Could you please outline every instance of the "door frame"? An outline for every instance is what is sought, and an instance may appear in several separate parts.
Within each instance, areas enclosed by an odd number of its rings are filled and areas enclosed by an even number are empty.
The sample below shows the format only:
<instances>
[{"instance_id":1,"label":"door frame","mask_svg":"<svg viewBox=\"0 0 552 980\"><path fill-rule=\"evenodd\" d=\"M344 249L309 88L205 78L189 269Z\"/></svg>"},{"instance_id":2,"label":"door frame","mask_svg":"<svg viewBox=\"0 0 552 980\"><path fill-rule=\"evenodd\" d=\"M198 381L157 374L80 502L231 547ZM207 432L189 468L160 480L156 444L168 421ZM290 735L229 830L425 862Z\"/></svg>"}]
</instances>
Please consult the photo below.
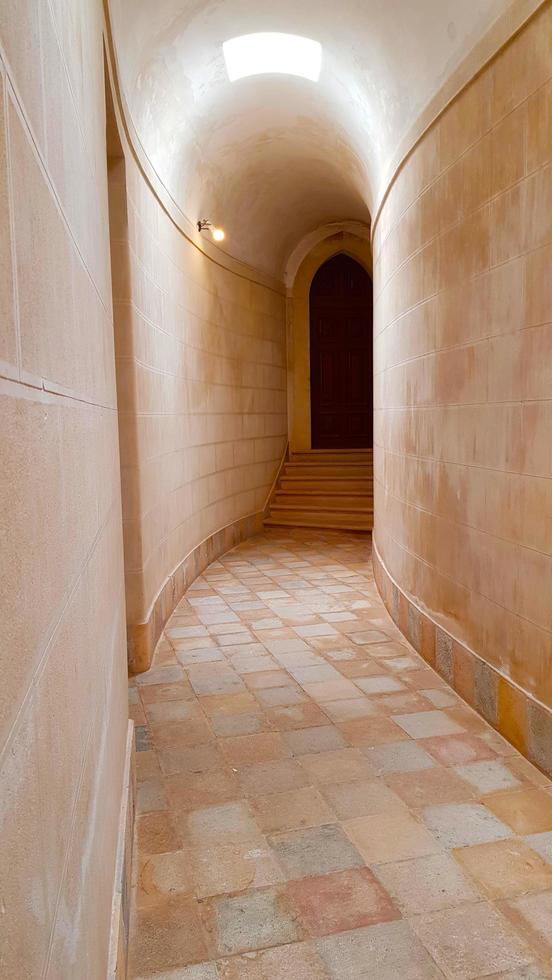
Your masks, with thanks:
<instances>
[{"instance_id":1,"label":"door frame","mask_svg":"<svg viewBox=\"0 0 552 980\"><path fill-rule=\"evenodd\" d=\"M316 244L300 263L292 285L288 293L287 326L288 421L290 452L298 452L312 449L310 362L310 287L316 272L327 260L341 253L348 255L360 264L372 279L372 254L369 240L346 230L330 235Z\"/></svg>"}]
</instances>

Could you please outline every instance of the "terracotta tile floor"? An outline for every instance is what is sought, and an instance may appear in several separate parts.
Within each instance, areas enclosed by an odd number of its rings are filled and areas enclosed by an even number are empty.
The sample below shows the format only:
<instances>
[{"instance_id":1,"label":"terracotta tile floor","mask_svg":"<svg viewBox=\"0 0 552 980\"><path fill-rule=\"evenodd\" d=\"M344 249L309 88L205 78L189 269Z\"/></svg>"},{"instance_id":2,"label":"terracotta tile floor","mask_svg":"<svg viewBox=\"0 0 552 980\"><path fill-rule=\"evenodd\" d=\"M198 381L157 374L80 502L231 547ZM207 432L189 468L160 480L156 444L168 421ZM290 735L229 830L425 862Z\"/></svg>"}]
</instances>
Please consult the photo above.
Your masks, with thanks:
<instances>
[{"instance_id":1,"label":"terracotta tile floor","mask_svg":"<svg viewBox=\"0 0 552 980\"><path fill-rule=\"evenodd\" d=\"M344 533L274 529L246 543L211 565L189 590L172 617L151 670L130 682L130 710L136 724L138 795L137 837L129 976L162 980L333 980L491 977L516 980L552 977L552 785L471 711L410 648L385 612L372 580L369 537Z\"/></svg>"}]
</instances>

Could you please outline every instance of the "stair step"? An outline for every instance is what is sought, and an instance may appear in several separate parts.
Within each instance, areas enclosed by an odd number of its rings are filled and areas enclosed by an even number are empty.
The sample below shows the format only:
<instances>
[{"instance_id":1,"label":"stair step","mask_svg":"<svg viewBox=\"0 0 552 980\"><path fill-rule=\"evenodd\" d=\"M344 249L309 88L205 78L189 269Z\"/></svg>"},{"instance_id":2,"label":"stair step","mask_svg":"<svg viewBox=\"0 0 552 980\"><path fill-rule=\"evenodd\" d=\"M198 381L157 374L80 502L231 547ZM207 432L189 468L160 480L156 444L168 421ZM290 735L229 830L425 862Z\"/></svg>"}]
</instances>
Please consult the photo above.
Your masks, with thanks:
<instances>
[{"instance_id":1,"label":"stair step","mask_svg":"<svg viewBox=\"0 0 552 980\"><path fill-rule=\"evenodd\" d=\"M373 471L372 465L364 464L323 464L295 463L291 462L286 464L284 472L285 476L292 475L302 475L311 477L318 476L335 476L345 478L363 477L367 478L371 476Z\"/></svg>"},{"instance_id":2,"label":"stair step","mask_svg":"<svg viewBox=\"0 0 552 980\"><path fill-rule=\"evenodd\" d=\"M372 508L314 508L307 506L290 506L272 505L270 517L282 517L297 518L312 515L318 518L326 521L353 520L358 520L363 524L369 517L371 520L373 512Z\"/></svg>"},{"instance_id":3,"label":"stair step","mask_svg":"<svg viewBox=\"0 0 552 980\"><path fill-rule=\"evenodd\" d=\"M371 493L372 487L372 480L368 478L364 479L355 478L350 480L343 478L333 477L321 479L317 478L308 479L304 478L283 476L279 485L279 489L286 492L293 492L308 493L312 492L327 493L339 492L365 495Z\"/></svg>"},{"instance_id":4,"label":"stair step","mask_svg":"<svg viewBox=\"0 0 552 980\"><path fill-rule=\"evenodd\" d=\"M280 519L270 517L264 520L264 524L268 526L285 527L308 527L332 530L345 530L369 532L372 530L372 520L361 523L354 521L349 522L331 521L322 520L318 515L305 515L303 517Z\"/></svg>"},{"instance_id":5,"label":"stair step","mask_svg":"<svg viewBox=\"0 0 552 980\"><path fill-rule=\"evenodd\" d=\"M303 453L292 453L290 457L290 462L321 463L367 463L372 461L372 451L343 451L339 452L329 451L317 451L311 453L307 452Z\"/></svg>"},{"instance_id":6,"label":"stair step","mask_svg":"<svg viewBox=\"0 0 552 980\"><path fill-rule=\"evenodd\" d=\"M277 491L274 497L273 506L297 507L311 509L344 510L373 510L373 498L371 494L360 494L356 495L349 492L344 492L336 494L315 493L293 493Z\"/></svg>"}]
</instances>

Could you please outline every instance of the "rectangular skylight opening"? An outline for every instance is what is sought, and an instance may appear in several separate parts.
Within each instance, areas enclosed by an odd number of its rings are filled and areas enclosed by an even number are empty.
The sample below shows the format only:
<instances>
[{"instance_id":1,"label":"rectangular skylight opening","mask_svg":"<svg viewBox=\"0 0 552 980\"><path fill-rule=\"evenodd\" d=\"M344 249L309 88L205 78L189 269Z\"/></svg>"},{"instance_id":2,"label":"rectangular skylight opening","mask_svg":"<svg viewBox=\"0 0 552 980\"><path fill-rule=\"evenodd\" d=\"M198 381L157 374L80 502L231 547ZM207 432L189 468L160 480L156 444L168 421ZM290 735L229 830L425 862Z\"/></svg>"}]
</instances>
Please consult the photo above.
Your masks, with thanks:
<instances>
[{"instance_id":1,"label":"rectangular skylight opening","mask_svg":"<svg viewBox=\"0 0 552 980\"><path fill-rule=\"evenodd\" d=\"M229 80L234 81L241 78L261 74L288 74L306 78L313 81L318 81L320 75L322 55L322 48L319 42L300 36L290 34L273 32L264 32L239 36L223 43L223 51Z\"/></svg>"}]
</instances>

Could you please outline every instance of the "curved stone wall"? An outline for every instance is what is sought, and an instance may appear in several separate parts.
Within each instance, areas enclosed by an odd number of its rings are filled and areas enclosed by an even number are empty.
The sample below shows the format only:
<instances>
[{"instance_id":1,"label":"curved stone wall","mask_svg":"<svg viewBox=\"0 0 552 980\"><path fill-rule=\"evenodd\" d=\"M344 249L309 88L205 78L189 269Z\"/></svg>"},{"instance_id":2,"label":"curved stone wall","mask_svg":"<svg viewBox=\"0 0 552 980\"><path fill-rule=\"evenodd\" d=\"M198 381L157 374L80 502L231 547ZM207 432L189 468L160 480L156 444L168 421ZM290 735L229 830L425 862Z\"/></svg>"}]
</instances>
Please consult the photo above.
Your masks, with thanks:
<instances>
[{"instance_id":1,"label":"curved stone wall","mask_svg":"<svg viewBox=\"0 0 552 980\"><path fill-rule=\"evenodd\" d=\"M378 217L374 240L375 319L375 538L384 567L410 600L532 702L552 706L552 299L550 271L552 254L552 9L548 3L533 19L461 93L425 134L400 170Z\"/></svg>"}]
</instances>

